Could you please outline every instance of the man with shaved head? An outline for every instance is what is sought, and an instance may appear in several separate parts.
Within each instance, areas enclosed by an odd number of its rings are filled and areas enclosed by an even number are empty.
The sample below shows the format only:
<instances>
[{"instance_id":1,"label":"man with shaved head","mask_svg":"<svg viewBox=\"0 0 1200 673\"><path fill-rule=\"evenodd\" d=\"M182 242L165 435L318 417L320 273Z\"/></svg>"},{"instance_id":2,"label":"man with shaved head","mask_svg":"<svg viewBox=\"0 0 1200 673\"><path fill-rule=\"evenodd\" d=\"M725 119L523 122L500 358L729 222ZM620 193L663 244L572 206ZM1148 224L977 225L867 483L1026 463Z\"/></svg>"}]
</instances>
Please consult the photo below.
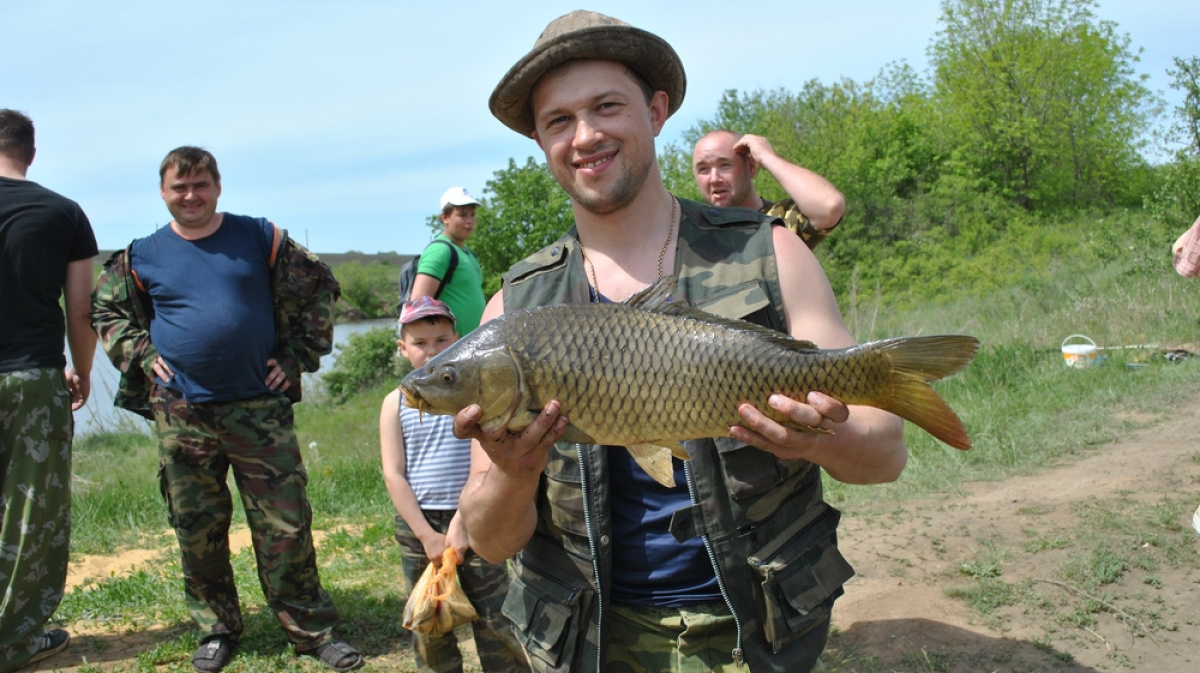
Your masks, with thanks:
<instances>
[{"instance_id":1,"label":"man with shaved head","mask_svg":"<svg viewBox=\"0 0 1200 673\"><path fill-rule=\"evenodd\" d=\"M828 180L812 171L783 159L776 153L767 139L753 134L739 134L723 128L706 133L695 145L693 159L693 175L704 198L710 205L748 208L780 218L813 249L840 222L846 206L844 197ZM761 168L772 174L789 196L776 203L757 195L753 180Z\"/></svg>"}]
</instances>

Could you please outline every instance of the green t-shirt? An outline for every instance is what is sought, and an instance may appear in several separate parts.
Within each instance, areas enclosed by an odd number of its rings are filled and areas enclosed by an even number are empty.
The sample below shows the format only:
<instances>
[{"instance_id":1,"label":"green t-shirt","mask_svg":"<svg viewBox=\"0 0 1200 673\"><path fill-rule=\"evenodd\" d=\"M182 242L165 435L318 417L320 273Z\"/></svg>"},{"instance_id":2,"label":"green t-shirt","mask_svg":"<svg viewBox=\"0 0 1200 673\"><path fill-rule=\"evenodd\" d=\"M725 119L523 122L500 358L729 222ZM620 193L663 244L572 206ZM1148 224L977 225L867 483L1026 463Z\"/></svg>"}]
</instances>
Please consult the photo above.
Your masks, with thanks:
<instances>
[{"instance_id":1,"label":"green t-shirt","mask_svg":"<svg viewBox=\"0 0 1200 673\"><path fill-rule=\"evenodd\" d=\"M443 287L439 299L449 305L457 320L457 331L461 337L478 327L486 302L482 289L482 271L476 256L468 248L455 245L444 233L436 237L454 246L458 253L458 263L449 283ZM444 245L429 245L421 255L416 272L441 279L445 276L449 266L451 253L450 248Z\"/></svg>"}]
</instances>

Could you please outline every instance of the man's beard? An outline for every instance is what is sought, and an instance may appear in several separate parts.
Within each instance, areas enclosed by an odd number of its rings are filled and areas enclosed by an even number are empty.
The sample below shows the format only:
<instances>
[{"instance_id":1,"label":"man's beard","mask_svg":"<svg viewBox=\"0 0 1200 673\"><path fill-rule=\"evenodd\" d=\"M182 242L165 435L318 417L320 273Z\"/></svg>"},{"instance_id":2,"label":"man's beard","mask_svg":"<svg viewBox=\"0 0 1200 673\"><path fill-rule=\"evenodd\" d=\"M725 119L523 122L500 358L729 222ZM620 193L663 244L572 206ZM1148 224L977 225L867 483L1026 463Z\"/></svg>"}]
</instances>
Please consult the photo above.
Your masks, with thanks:
<instances>
[{"instance_id":1,"label":"man's beard","mask_svg":"<svg viewBox=\"0 0 1200 673\"><path fill-rule=\"evenodd\" d=\"M572 201L592 214L602 215L616 212L630 205L639 194L647 179L656 159L652 154L646 161L632 167L619 177L608 193L593 192L578 188L573 182L560 180Z\"/></svg>"},{"instance_id":2,"label":"man's beard","mask_svg":"<svg viewBox=\"0 0 1200 673\"><path fill-rule=\"evenodd\" d=\"M747 180L740 183L730 183L730 200L729 205L732 207L740 207L753 191L753 186L751 181ZM757 208L757 203L746 207Z\"/></svg>"}]
</instances>

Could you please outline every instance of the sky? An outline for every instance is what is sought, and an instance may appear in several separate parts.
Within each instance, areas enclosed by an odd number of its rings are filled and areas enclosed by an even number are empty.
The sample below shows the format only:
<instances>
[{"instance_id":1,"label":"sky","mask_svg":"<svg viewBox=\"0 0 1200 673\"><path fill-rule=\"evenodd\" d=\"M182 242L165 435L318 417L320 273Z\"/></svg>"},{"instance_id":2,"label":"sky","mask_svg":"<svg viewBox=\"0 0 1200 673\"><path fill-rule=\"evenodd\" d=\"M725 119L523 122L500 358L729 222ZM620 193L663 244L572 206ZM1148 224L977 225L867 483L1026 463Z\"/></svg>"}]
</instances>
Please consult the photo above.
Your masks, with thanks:
<instances>
[{"instance_id":1,"label":"sky","mask_svg":"<svg viewBox=\"0 0 1200 673\"><path fill-rule=\"evenodd\" d=\"M527 52L550 20L582 6L559 2L356 0L211 0L207 2L41 0L3 3L0 24L6 55L0 73L0 106L23 111L35 120L38 153L27 177L78 201L90 218L101 250L120 248L171 220L158 193L158 167L165 153L179 145L199 145L215 153L222 176L221 210L269 218L316 252L418 253L431 237L426 222L447 187L465 185L479 198L496 171L541 154L535 143L502 126L487 110L487 98L504 73ZM594 0L581 7L608 14L663 37L679 53L689 80L684 102L659 135L659 148L678 141L684 131L713 115L724 90L796 89L812 78L829 85L843 78L865 83L890 63L903 61L924 75L928 69L926 52L939 27L940 1L896 0L668 2ZM1113 21L1142 53L1136 68L1172 107L1183 99L1169 87L1172 58L1199 56L1200 3L1195 0L1101 0L1097 17Z\"/></svg>"}]
</instances>

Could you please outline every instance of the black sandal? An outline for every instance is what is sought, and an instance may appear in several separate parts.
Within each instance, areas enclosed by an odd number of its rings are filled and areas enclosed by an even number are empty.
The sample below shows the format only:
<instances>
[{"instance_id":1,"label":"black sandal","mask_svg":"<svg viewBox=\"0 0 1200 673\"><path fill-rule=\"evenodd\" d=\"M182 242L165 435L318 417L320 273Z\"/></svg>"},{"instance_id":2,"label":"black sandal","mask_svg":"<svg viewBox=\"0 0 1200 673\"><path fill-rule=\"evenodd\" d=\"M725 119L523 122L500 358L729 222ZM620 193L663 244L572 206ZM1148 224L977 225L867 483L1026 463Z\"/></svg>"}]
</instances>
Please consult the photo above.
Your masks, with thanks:
<instances>
[{"instance_id":1,"label":"black sandal","mask_svg":"<svg viewBox=\"0 0 1200 673\"><path fill-rule=\"evenodd\" d=\"M237 648L236 644L228 635L217 635L204 640L195 652L192 658L193 668L201 673L215 673L223 669L231 660Z\"/></svg>"},{"instance_id":2,"label":"black sandal","mask_svg":"<svg viewBox=\"0 0 1200 673\"><path fill-rule=\"evenodd\" d=\"M356 649L343 641L334 640L313 650L302 652L303 656L311 656L318 659L327 667L336 671L348 671L360 668L364 665L364 659Z\"/></svg>"}]
</instances>

